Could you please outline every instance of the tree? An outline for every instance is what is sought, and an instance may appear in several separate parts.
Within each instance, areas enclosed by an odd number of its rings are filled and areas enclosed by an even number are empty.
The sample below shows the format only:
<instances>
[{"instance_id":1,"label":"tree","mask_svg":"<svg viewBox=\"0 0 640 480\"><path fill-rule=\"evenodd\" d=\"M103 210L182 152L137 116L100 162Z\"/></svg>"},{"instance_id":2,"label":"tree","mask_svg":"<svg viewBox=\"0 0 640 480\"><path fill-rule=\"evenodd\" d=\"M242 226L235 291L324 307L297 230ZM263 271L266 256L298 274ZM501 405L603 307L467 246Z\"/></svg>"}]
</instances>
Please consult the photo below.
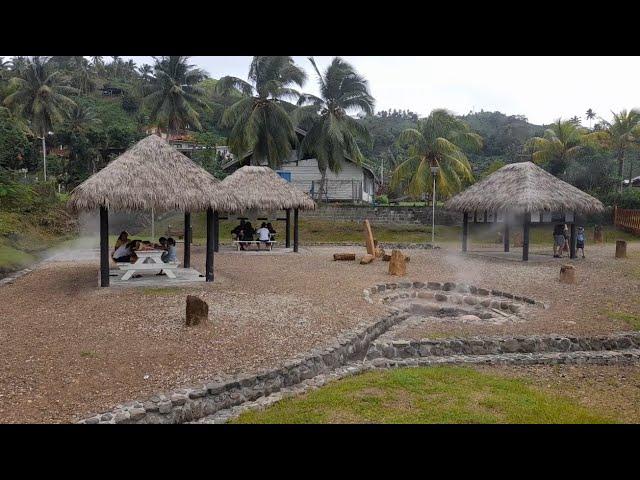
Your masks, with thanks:
<instances>
[{"instance_id":1,"label":"tree","mask_svg":"<svg viewBox=\"0 0 640 480\"><path fill-rule=\"evenodd\" d=\"M30 149L31 144L24 130L7 108L0 107L0 168L15 170L23 168L25 160Z\"/></svg>"},{"instance_id":2,"label":"tree","mask_svg":"<svg viewBox=\"0 0 640 480\"><path fill-rule=\"evenodd\" d=\"M45 182L47 175L46 162L46 134L64 120L70 109L77 104L65 95L77 93L77 89L60 84L59 71L52 71L48 64L49 57L35 57L28 60L24 68L20 70L19 75L11 79L10 84L15 91L6 97L3 103L15 112L21 115L29 121L33 132L40 136L42 140L44 178Z\"/></svg>"},{"instance_id":3,"label":"tree","mask_svg":"<svg viewBox=\"0 0 640 480\"><path fill-rule=\"evenodd\" d=\"M198 130L202 129L198 113L194 107L206 105L201 96L205 92L196 84L206 77L206 73L187 63L189 57L183 56L164 56L159 58L155 57L154 75L150 84L143 87L145 94L143 101L150 109L150 119L152 123L171 134L175 134L188 128L192 127Z\"/></svg>"},{"instance_id":4,"label":"tree","mask_svg":"<svg viewBox=\"0 0 640 480\"><path fill-rule=\"evenodd\" d=\"M482 147L482 137L471 131L468 125L444 109L437 109L432 111L428 117L418 121L418 127L404 130L397 141L408 146L408 158L398 165L393 172L391 183L393 189L399 185L403 185L406 192L410 197L417 200L424 194L432 191L433 177L431 171L432 166L439 166L436 181L438 192L444 196L449 196L462 188L464 181L472 181L473 177L470 164L465 151L479 151Z\"/></svg>"},{"instance_id":5,"label":"tree","mask_svg":"<svg viewBox=\"0 0 640 480\"><path fill-rule=\"evenodd\" d=\"M248 77L249 82L236 77L226 76L221 78L215 86L216 94L226 95L234 91L242 93L242 98L225 110L221 120L221 128L230 128L229 139L230 149L235 156L241 159L252 153L252 163L257 164L265 158L271 168L279 168L284 160L291 155L292 147L297 141L292 121L285 107L284 98L299 98L299 93L291 88L292 85L302 86L307 77L304 72L295 64L290 56L255 56L252 61Z\"/></svg>"},{"instance_id":6,"label":"tree","mask_svg":"<svg viewBox=\"0 0 640 480\"><path fill-rule=\"evenodd\" d=\"M102 123L100 118L98 118L93 108L79 104L77 104L70 110L67 125L70 131L75 133L84 134L92 127L100 125Z\"/></svg>"},{"instance_id":7,"label":"tree","mask_svg":"<svg viewBox=\"0 0 640 480\"><path fill-rule=\"evenodd\" d=\"M613 122L609 122L605 120L601 119L606 129L605 134L600 136L613 151L617 162L620 185L620 191L622 188L622 182L625 157L631 149L636 148L640 143L640 110L636 109L631 109L630 111L624 110L618 113L613 112Z\"/></svg>"},{"instance_id":8,"label":"tree","mask_svg":"<svg viewBox=\"0 0 640 480\"><path fill-rule=\"evenodd\" d=\"M547 167L550 173L556 175L564 173L569 163L578 153L588 139L584 128L577 126L572 120L564 121L558 118L550 127L545 130L542 137L533 137L526 144L525 148L531 152L532 158L535 163L543 165Z\"/></svg>"},{"instance_id":9,"label":"tree","mask_svg":"<svg viewBox=\"0 0 640 480\"><path fill-rule=\"evenodd\" d=\"M592 121L596 116L595 112L590 108L586 111L586 117L589 122L589 127L591 130Z\"/></svg>"},{"instance_id":10,"label":"tree","mask_svg":"<svg viewBox=\"0 0 640 480\"><path fill-rule=\"evenodd\" d=\"M339 174L343 162L348 158L358 164L362 162L363 156L355 140L359 140L370 143L371 139L367 128L359 121L348 115L348 111L372 115L374 111L374 100L368 90L367 81L349 64L337 56L322 75L312 57L309 59L318 76L320 87L320 98L310 95L302 95L298 104L311 103L298 109L293 116L307 132L298 149L298 158L308 154L317 159L319 169L322 176L318 196L320 197L326 186L326 169Z\"/></svg>"}]
</instances>

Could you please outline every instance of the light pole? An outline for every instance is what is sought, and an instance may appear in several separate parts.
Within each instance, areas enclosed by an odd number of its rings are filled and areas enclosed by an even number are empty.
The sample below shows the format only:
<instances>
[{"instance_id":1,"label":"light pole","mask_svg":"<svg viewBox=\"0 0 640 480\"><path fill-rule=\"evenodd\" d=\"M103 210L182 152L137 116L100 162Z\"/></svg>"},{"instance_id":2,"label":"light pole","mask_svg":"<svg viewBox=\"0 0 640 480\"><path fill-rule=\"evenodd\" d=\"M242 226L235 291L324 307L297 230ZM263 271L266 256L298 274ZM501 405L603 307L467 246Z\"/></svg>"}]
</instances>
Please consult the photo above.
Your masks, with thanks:
<instances>
[{"instance_id":1,"label":"light pole","mask_svg":"<svg viewBox=\"0 0 640 480\"><path fill-rule=\"evenodd\" d=\"M430 168L432 174L433 180L432 210L432 248L435 248L435 215L436 193L436 176L439 171L440 167L434 164Z\"/></svg>"},{"instance_id":2,"label":"light pole","mask_svg":"<svg viewBox=\"0 0 640 480\"><path fill-rule=\"evenodd\" d=\"M43 131L42 142L43 156L43 160L44 181L45 183L47 180L47 170L46 149L46 135L51 135L54 133L50 131L45 134Z\"/></svg>"}]
</instances>

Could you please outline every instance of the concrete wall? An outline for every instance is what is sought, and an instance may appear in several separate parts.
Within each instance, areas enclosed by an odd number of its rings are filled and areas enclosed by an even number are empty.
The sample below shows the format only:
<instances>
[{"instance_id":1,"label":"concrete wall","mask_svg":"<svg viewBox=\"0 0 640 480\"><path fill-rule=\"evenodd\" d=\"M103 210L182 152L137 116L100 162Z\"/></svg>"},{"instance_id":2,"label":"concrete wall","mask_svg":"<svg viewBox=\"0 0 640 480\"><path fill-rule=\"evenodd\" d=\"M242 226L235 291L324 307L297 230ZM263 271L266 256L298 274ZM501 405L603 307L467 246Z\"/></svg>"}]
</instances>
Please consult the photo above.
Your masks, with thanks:
<instances>
[{"instance_id":1,"label":"concrete wall","mask_svg":"<svg viewBox=\"0 0 640 480\"><path fill-rule=\"evenodd\" d=\"M432 209L428 207L384 206L375 207L371 206L320 204L316 211L305 211L300 213L302 218L342 221L362 222L366 218L373 224L384 225L409 225L432 224ZM436 225L452 225L461 224L463 215L453 212L447 212L436 208Z\"/></svg>"}]
</instances>

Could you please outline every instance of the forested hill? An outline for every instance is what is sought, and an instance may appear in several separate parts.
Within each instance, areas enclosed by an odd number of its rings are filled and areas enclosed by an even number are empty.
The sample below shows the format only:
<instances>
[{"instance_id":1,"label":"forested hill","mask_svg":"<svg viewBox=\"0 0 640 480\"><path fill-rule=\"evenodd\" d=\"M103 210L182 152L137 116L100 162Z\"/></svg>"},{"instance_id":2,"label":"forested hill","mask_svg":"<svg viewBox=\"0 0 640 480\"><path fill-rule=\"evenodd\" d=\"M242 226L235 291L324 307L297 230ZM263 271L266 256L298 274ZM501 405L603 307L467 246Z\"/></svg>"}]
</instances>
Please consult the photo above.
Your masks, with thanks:
<instances>
[{"instance_id":1,"label":"forested hill","mask_svg":"<svg viewBox=\"0 0 640 480\"><path fill-rule=\"evenodd\" d=\"M482 136L484 145L482 151L478 154L471 154L470 158L476 172L481 172L494 161L501 161L505 163L510 163L525 159L522 155L522 147L527 140L535 136L541 136L544 130L543 126L535 125L528 122L526 117L519 115L506 115L500 112L490 112L481 111L459 117L464 121L476 132Z\"/></svg>"}]
</instances>

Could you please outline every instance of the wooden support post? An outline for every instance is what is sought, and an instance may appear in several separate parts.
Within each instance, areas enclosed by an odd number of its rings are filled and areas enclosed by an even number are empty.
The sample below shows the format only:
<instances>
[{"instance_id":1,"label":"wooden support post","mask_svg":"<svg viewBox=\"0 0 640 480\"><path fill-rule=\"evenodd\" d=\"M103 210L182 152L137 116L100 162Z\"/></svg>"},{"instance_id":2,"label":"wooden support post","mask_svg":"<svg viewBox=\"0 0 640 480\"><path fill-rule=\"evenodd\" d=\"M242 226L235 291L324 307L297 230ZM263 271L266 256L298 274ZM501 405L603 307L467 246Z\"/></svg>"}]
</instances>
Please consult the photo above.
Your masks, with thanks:
<instances>
[{"instance_id":1,"label":"wooden support post","mask_svg":"<svg viewBox=\"0 0 640 480\"><path fill-rule=\"evenodd\" d=\"M576 251L576 240L577 242L575 223L571 223L570 226L570 243L569 247L570 253L570 258L572 259L577 258Z\"/></svg>"},{"instance_id":2,"label":"wooden support post","mask_svg":"<svg viewBox=\"0 0 640 480\"><path fill-rule=\"evenodd\" d=\"M299 220L298 222L299 213L298 209L294 209L294 241L294 245L293 250L294 252L298 252L299 242Z\"/></svg>"},{"instance_id":3,"label":"wooden support post","mask_svg":"<svg viewBox=\"0 0 640 480\"><path fill-rule=\"evenodd\" d=\"M465 252L467 251L467 247L468 227L468 213L464 211L463 216L463 220L462 241L462 251Z\"/></svg>"},{"instance_id":4,"label":"wooden support post","mask_svg":"<svg viewBox=\"0 0 640 480\"><path fill-rule=\"evenodd\" d=\"M208 207L207 211L206 222L207 237L206 242L206 259L205 274L206 282L213 282L214 278L214 238L215 234L214 229L214 213L212 209Z\"/></svg>"},{"instance_id":5,"label":"wooden support post","mask_svg":"<svg viewBox=\"0 0 640 480\"><path fill-rule=\"evenodd\" d=\"M214 226L213 225L214 231L214 252L218 252L219 250L219 215L217 211L214 211L214 216L213 220Z\"/></svg>"},{"instance_id":6,"label":"wooden support post","mask_svg":"<svg viewBox=\"0 0 640 480\"><path fill-rule=\"evenodd\" d=\"M286 234L286 248L290 248L290 213L291 213L290 209L286 209L286 222L285 226Z\"/></svg>"},{"instance_id":7,"label":"wooden support post","mask_svg":"<svg viewBox=\"0 0 640 480\"><path fill-rule=\"evenodd\" d=\"M505 222L503 234L503 240L504 252L509 252L510 250L510 238L509 225L505 216Z\"/></svg>"},{"instance_id":8,"label":"wooden support post","mask_svg":"<svg viewBox=\"0 0 640 480\"><path fill-rule=\"evenodd\" d=\"M191 217L190 212L184 212L184 251L183 268L190 268L190 248L192 239L191 238Z\"/></svg>"},{"instance_id":9,"label":"wooden support post","mask_svg":"<svg viewBox=\"0 0 640 480\"><path fill-rule=\"evenodd\" d=\"M100 207L100 287L109 287L110 283L109 268L109 256L108 233L108 209L105 207Z\"/></svg>"},{"instance_id":10,"label":"wooden support post","mask_svg":"<svg viewBox=\"0 0 640 480\"><path fill-rule=\"evenodd\" d=\"M528 261L529 255L529 233L530 227L531 213L527 211L524 215L523 230L523 248L522 261Z\"/></svg>"}]
</instances>

